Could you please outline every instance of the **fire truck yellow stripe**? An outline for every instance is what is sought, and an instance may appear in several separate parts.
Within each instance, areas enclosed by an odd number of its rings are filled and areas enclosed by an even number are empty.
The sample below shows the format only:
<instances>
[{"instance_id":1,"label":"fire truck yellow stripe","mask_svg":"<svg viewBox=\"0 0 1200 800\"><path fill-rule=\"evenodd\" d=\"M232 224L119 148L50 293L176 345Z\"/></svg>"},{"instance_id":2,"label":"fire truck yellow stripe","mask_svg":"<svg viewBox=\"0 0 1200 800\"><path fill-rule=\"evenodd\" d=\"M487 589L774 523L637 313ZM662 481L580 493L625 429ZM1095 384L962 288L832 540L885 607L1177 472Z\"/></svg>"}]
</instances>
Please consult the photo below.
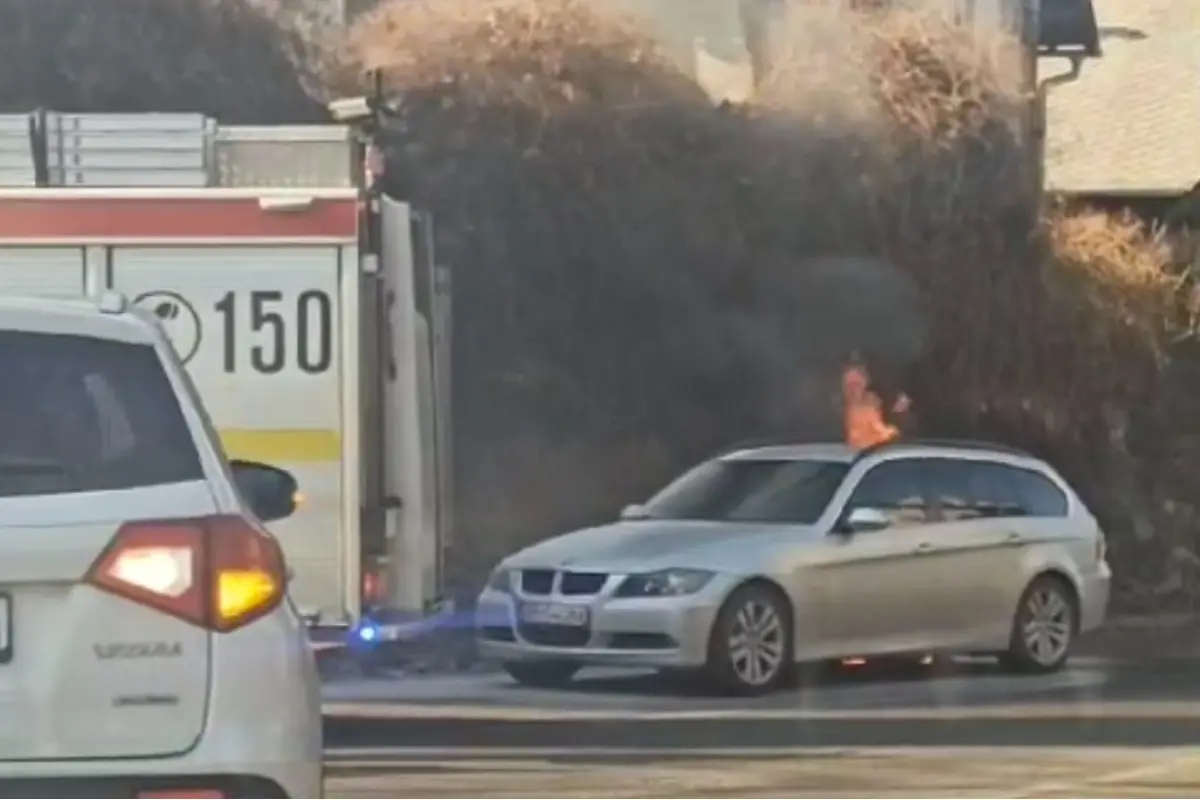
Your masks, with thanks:
<instances>
[{"instance_id":1,"label":"fire truck yellow stripe","mask_svg":"<svg viewBox=\"0 0 1200 800\"><path fill-rule=\"evenodd\" d=\"M340 461L341 456L341 437L337 429L264 429L226 428L218 431L222 443L228 457L283 465L289 464Z\"/></svg>"}]
</instances>

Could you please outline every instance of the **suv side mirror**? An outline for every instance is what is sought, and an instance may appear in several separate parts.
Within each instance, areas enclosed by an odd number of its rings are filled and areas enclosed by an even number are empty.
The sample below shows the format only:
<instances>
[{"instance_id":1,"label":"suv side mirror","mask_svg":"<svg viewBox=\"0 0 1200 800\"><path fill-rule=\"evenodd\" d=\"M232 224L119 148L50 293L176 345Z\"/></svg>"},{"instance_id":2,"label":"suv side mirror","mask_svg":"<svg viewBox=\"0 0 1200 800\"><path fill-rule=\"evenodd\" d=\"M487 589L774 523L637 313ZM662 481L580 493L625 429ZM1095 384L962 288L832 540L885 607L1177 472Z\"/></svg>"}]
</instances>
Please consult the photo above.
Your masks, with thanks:
<instances>
[{"instance_id":1,"label":"suv side mirror","mask_svg":"<svg viewBox=\"0 0 1200 800\"><path fill-rule=\"evenodd\" d=\"M263 522L270 522L288 517L296 510L298 482L290 472L270 465L250 461L234 460L230 464L236 486L255 515Z\"/></svg>"},{"instance_id":2,"label":"suv side mirror","mask_svg":"<svg viewBox=\"0 0 1200 800\"><path fill-rule=\"evenodd\" d=\"M851 510L840 529L847 533L856 533L880 530L889 527L890 521L886 514L880 509L868 507L858 507Z\"/></svg>"},{"instance_id":3,"label":"suv side mirror","mask_svg":"<svg viewBox=\"0 0 1200 800\"><path fill-rule=\"evenodd\" d=\"M619 519L624 520L632 520L647 519L648 516L643 505L635 502L624 507L620 513Z\"/></svg>"}]
</instances>

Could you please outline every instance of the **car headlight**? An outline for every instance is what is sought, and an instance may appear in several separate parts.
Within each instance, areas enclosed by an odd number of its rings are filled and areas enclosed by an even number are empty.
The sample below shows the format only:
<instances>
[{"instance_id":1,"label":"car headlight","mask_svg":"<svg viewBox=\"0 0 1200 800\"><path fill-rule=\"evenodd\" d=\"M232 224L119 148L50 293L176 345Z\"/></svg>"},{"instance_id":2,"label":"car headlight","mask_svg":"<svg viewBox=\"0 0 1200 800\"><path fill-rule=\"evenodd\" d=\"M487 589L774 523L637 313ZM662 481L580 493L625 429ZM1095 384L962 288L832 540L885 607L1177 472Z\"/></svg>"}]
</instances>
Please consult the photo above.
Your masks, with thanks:
<instances>
[{"instance_id":1,"label":"car headlight","mask_svg":"<svg viewBox=\"0 0 1200 800\"><path fill-rule=\"evenodd\" d=\"M495 591L509 593L512 589L512 570L505 568L497 568L492 572L487 584L488 589Z\"/></svg>"},{"instance_id":2,"label":"car headlight","mask_svg":"<svg viewBox=\"0 0 1200 800\"><path fill-rule=\"evenodd\" d=\"M712 579L715 573L706 570L688 569L669 569L650 573L629 575L617 588L616 597L626 597L682 596L698 592Z\"/></svg>"}]
</instances>

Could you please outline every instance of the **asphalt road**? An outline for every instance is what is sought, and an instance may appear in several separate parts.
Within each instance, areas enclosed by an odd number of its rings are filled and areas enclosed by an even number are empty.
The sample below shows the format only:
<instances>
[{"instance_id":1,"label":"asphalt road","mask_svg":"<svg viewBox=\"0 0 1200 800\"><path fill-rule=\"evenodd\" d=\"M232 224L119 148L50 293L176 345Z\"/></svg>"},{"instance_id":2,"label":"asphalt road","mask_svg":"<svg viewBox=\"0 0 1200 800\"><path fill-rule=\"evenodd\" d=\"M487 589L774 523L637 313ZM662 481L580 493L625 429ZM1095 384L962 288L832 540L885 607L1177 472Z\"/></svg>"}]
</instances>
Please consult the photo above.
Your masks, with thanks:
<instances>
[{"instance_id":1,"label":"asphalt road","mask_svg":"<svg viewBox=\"0 0 1200 800\"><path fill-rule=\"evenodd\" d=\"M1188 797L1200 788L1200 671L1192 664L1151 665L1088 663L1057 676L1014 678L982 666L944 675L845 674L801 690L749 701L710 697L687 685L650 678L602 675L581 680L568 691L530 691L492 675L402 679L328 687L329 797L740 797L823 796Z\"/></svg>"},{"instance_id":2,"label":"asphalt road","mask_svg":"<svg viewBox=\"0 0 1200 800\"><path fill-rule=\"evenodd\" d=\"M688 759L595 763L568 759L534 758L497 760L427 759L355 769L331 767L328 797L429 798L494 797L596 798L895 797L1065 797L1193 797L1200 778L1200 756L1193 752L1130 753L1126 751L980 752L965 754L957 750L818 753L798 752L735 758L713 754Z\"/></svg>"}]
</instances>

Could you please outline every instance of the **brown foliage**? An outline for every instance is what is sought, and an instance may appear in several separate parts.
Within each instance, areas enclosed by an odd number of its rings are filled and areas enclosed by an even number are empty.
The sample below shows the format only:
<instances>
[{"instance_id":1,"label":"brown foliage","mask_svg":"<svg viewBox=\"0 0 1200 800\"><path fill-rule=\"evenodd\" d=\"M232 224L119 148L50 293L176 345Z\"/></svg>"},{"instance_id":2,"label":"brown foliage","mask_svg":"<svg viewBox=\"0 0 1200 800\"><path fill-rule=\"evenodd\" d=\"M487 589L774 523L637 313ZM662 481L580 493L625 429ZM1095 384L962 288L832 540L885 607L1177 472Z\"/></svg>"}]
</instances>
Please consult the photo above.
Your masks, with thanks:
<instances>
[{"instance_id":1,"label":"brown foliage","mask_svg":"<svg viewBox=\"0 0 1200 800\"><path fill-rule=\"evenodd\" d=\"M510 105L531 108L545 115L582 103L604 103L617 110L624 106L672 102L698 91L658 51L654 41L629 20L599 13L587 0L553 0L544 3L525 0L488 0L473 7L461 2L440 3L421 0L410 3L388 3L365 15L352 29L343 49L343 70L337 78L348 89L357 82L364 69L385 69L393 86L402 91L453 84L453 94L443 95L457 106Z\"/></svg>"},{"instance_id":2,"label":"brown foliage","mask_svg":"<svg viewBox=\"0 0 1200 800\"><path fill-rule=\"evenodd\" d=\"M63 111L181 111L209 113L225 123L306 122L322 119L322 108L309 96L304 68L295 55L297 42L270 18L243 0L3 0L4 24L0 26L0 51L5 59L0 81L0 112L23 112L39 107Z\"/></svg>"}]
</instances>

